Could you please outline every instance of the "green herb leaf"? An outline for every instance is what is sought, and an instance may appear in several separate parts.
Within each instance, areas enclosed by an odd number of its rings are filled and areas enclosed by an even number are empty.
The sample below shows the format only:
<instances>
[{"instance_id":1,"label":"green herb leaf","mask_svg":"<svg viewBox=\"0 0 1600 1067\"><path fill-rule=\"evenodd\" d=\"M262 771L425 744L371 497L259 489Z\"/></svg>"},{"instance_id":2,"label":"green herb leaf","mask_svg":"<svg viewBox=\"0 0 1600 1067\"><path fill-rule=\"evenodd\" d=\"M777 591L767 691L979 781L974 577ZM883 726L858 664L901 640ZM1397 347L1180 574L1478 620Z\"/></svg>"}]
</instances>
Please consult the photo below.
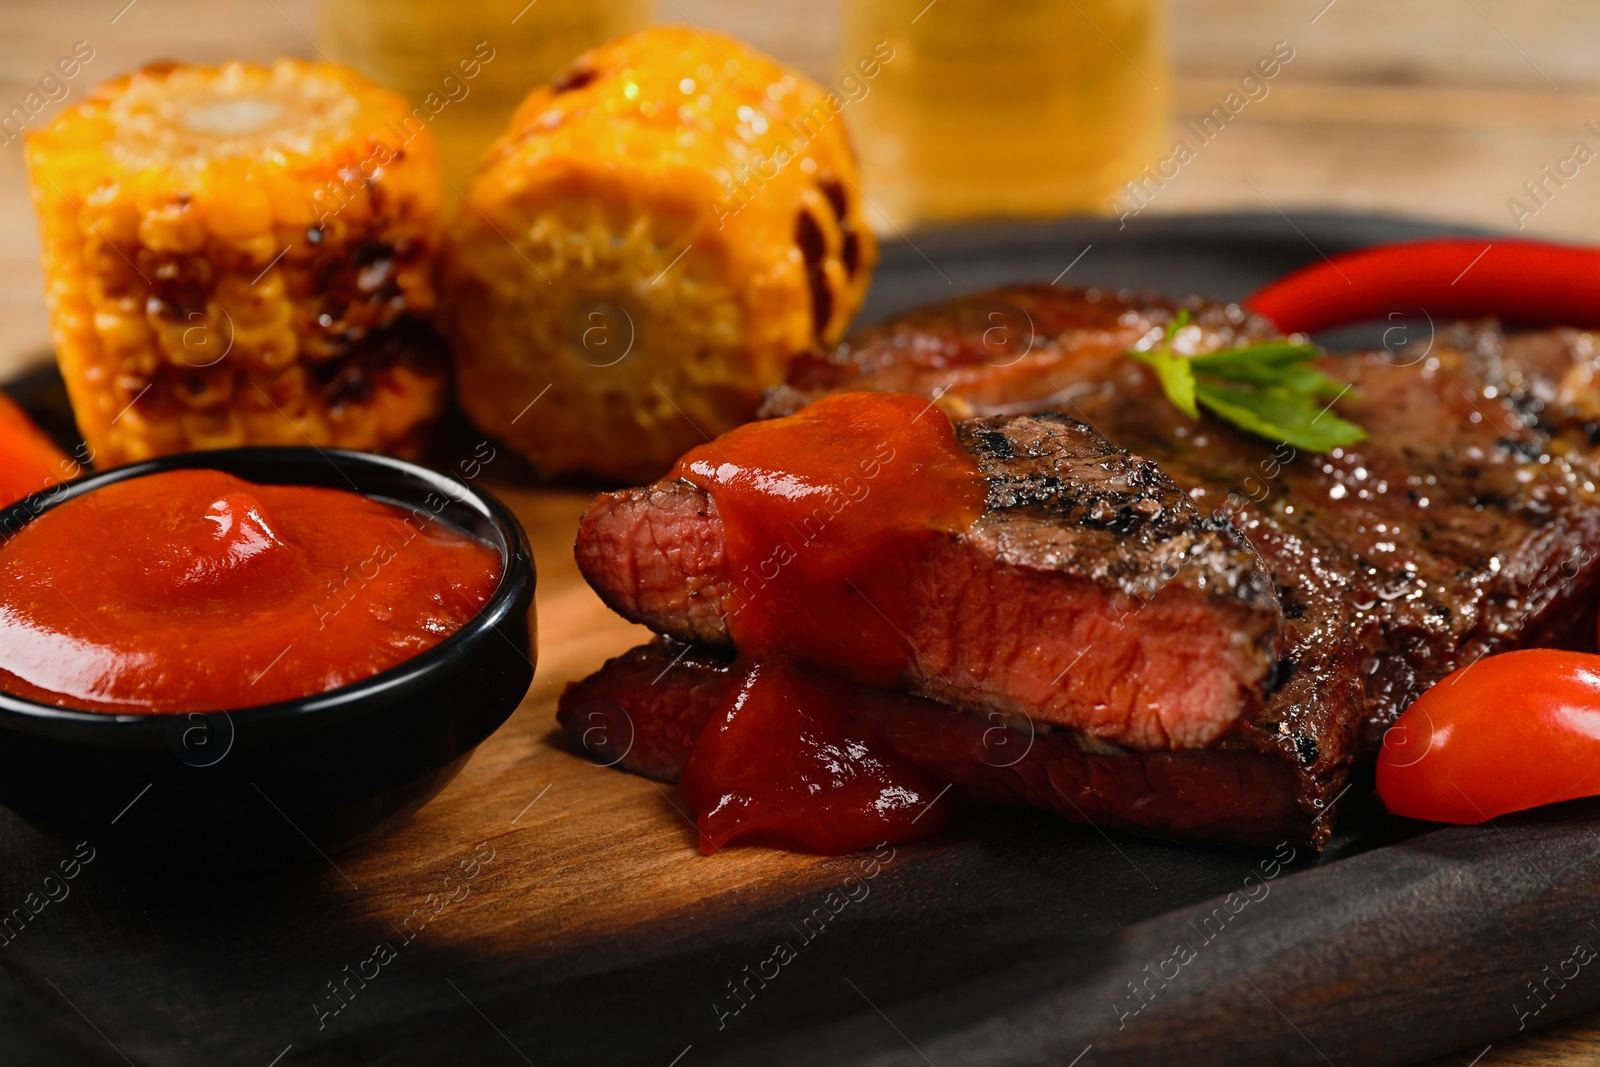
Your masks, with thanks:
<instances>
[{"instance_id":1,"label":"green herb leaf","mask_svg":"<svg viewBox=\"0 0 1600 1067\"><path fill-rule=\"evenodd\" d=\"M1360 427L1334 414L1331 403L1349 388L1308 365L1320 355L1316 347L1274 341L1185 357L1172 352L1174 335L1191 321L1187 308L1172 319L1160 344L1148 351L1130 351L1128 355L1153 368L1169 401L1191 418L1197 419L1199 406L1246 431L1308 451L1320 452L1362 441L1367 436Z\"/></svg>"},{"instance_id":2,"label":"green herb leaf","mask_svg":"<svg viewBox=\"0 0 1600 1067\"><path fill-rule=\"evenodd\" d=\"M1169 401L1192 419L1199 419L1199 414L1196 406L1195 381L1189 360L1172 352L1171 345L1174 335L1189 323L1190 316L1188 310L1183 308L1168 325L1162 343L1149 351L1129 351L1129 355L1151 367L1155 372Z\"/></svg>"},{"instance_id":3,"label":"green herb leaf","mask_svg":"<svg viewBox=\"0 0 1600 1067\"><path fill-rule=\"evenodd\" d=\"M1200 382L1195 385L1199 401L1209 410L1240 428L1275 441L1281 441L1308 452L1323 452L1362 441L1367 436L1360 427L1334 414L1325 402L1310 393L1285 389L1246 390Z\"/></svg>"}]
</instances>

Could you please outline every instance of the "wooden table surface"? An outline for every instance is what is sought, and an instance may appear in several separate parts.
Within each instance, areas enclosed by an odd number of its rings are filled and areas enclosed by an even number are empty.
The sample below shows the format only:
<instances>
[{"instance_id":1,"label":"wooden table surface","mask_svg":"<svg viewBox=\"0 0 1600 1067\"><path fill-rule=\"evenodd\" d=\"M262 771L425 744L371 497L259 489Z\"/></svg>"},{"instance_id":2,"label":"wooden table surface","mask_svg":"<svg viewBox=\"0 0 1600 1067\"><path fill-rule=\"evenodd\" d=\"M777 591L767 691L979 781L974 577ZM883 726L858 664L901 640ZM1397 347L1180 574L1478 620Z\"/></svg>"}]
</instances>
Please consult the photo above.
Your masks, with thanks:
<instances>
[{"instance_id":1,"label":"wooden table surface","mask_svg":"<svg viewBox=\"0 0 1600 1067\"><path fill-rule=\"evenodd\" d=\"M1600 40L1600 7L1575 0L1421 0L1405 5L1365 0L1170 0L1175 121L1210 110L1257 57L1281 39L1293 43L1297 56L1269 94L1211 144L1159 195L1150 212L1329 208L1402 213L1499 228L1514 224L1508 202L1580 140L1600 145L1585 123L1600 122L1600 70L1591 59ZM524 761L526 788L502 797L507 825L544 785L552 785L538 812L547 837L558 839L562 807L576 804L654 804L660 826L639 853L649 860L627 876L669 888L677 868L693 861L690 832L668 794L645 781L574 764L550 739L554 698L562 685L638 640L642 631L610 615L577 577L568 549L582 494L514 489L506 491L530 524L539 554L540 661L537 681L491 760L470 764L464 779L497 774L506 760ZM155 58L207 61L311 54L314 16L309 0L8 0L0 42L0 111L8 110L75 41L90 41L96 55L67 100L77 99L87 85ZM0 380L50 356L33 213L28 205L18 140L0 145ZM661 0L661 17L734 32L820 76L829 73L841 0ZM1579 1064L1600 1059L1600 1014L1437 1061L1454 1065ZM1525 223L1527 234L1600 242L1600 199L1583 186L1600 178L1583 171ZM723 877L759 881L792 876L810 861L751 849ZM565 870L576 900L616 873L584 868L581 843L570 842ZM401 832L422 842L449 811L456 785Z\"/></svg>"}]
</instances>

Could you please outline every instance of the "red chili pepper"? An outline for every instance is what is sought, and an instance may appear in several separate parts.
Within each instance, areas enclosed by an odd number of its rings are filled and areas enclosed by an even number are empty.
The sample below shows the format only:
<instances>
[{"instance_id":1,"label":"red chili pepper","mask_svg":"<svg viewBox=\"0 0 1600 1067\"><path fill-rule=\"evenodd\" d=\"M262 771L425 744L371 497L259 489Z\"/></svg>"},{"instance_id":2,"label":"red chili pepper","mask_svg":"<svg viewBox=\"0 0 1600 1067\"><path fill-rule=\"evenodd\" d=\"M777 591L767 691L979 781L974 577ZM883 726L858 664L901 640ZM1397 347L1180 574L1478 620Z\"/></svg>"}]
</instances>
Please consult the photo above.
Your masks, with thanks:
<instances>
[{"instance_id":1,"label":"red chili pepper","mask_svg":"<svg viewBox=\"0 0 1600 1067\"><path fill-rule=\"evenodd\" d=\"M1423 310L1431 319L1495 317L1527 325L1600 326L1600 250L1491 237L1437 239L1380 246L1332 256L1269 284L1245 300L1246 306L1274 322L1284 333L1309 332Z\"/></svg>"},{"instance_id":2,"label":"red chili pepper","mask_svg":"<svg viewBox=\"0 0 1600 1067\"><path fill-rule=\"evenodd\" d=\"M1377 767L1377 791L1389 811L1407 817L1472 825L1509 812L1600 794L1600 655L1537 648L1484 658L1449 675L1410 706L1385 736Z\"/></svg>"},{"instance_id":3,"label":"red chili pepper","mask_svg":"<svg viewBox=\"0 0 1600 1067\"><path fill-rule=\"evenodd\" d=\"M0 508L26 496L62 481L70 474L77 474L77 469L31 421L22 410L4 394L0 394Z\"/></svg>"}]
</instances>

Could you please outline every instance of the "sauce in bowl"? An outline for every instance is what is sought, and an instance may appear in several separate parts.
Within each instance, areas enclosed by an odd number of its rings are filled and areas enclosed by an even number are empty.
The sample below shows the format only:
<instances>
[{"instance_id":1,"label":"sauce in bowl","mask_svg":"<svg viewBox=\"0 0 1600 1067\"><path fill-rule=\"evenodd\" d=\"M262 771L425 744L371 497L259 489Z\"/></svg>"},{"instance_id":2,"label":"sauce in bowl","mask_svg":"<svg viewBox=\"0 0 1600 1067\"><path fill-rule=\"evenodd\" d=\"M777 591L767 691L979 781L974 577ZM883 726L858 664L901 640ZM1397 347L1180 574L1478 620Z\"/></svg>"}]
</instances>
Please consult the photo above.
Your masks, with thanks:
<instances>
[{"instance_id":1,"label":"sauce in bowl","mask_svg":"<svg viewBox=\"0 0 1600 1067\"><path fill-rule=\"evenodd\" d=\"M471 620L495 593L504 571L499 552L444 523L425 508L405 509L354 492L325 488L255 484L217 470L179 469L109 484L45 512L0 545L0 689L41 703L96 711L172 713L225 710L310 696L373 676L440 643Z\"/></svg>"}]
</instances>

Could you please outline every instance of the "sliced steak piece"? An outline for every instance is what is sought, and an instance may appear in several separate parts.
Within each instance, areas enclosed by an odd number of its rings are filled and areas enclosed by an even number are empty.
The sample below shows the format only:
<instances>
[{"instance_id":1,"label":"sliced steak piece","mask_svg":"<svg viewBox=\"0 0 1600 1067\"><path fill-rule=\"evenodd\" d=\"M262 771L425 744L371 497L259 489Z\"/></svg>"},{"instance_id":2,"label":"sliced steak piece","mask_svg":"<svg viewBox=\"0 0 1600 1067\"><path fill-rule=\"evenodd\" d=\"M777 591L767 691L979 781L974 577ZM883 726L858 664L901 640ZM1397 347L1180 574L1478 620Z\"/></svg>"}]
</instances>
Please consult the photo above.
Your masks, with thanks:
<instances>
[{"instance_id":1,"label":"sliced steak piece","mask_svg":"<svg viewBox=\"0 0 1600 1067\"><path fill-rule=\"evenodd\" d=\"M732 653L685 644L669 638L659 638L607 661L603 668L585 679L567 684L559 700L557 718L576 749L588 752L601 761L659 781L676 784L688 754L727 691Z\"/></svg>"},{"instance_id":2,"label":"sliced steak piece","mask_svg":"<svg viewBox=\"0 0 1600 1067\"><path fill-rule=\"evenodd\" d=\"M708 493L685 481L663 480L644 487L597 495L582 517L574 545L580 570L608 607L631 621L649 621L653 628L684 640L715 644L728 644L727 619L736 606L737 590L730 585L724 531Z\"/></svg>"},{"instance_id":3,"label":"sliced steak piece","mask_svg":"<svg viewBox=\"0 0 1600 1067\"><path fill-rule=\"evenodd\" d=\"M1294 765L1270 754L1233 747L1178 751L1136 752L1086 750L1072 733L1015 720L1012 727L1000 715L978 716L933 701L887 690L863 690L854 704L858 727L871 734L873 746L893 751L940 779L954 783L964 798L977 803L1038 806L1078 823L1256 845L1315 838L1318 817L1300 809ZM591 677L569 685L559 701L558 717L574 746L608 763L665 782L675 782L692 745L738 678L729 654L659 639L613 659Z\"/></svg>"},{"instance_id":4,"label":"sliced steak piece","mask_svg":"<svg viewBox=\"0 0 1600 1067\"><path fill-rule=\"evenodd\" d=\"M770 393L764 414L783 415L832 390L910 390L936 398L954 417L1056 406L1092 424L1109 439L1160 464L1203 513L1223 515L1250 540L1272 571L1285 612L1284 683L1241 733L1252 745L1290 744L1303 762L1300 802L1313 810L1337 796L1357 751L1372 751L1392 720L1429 685L1479 656L1525 645L1565 641L1575 629L1590 638L1600 565L1600 362L1600 337L1571 329L1506 336L1489 324L1443 329L1418 357L1379 352L1326 357L1319 369L1351 385L1339 411L1365 428L1370 439L1323 455L1306 455L1235 430L1208 416L1195 425L1172 409L1146 367L1121 355L1131 340L1144 347L1159 339L1176 306L1164 300L1026 286L957 298L864 330L835 350L797 363L788 386ZM1036 321L1068 324L1039 341L1017 367L997 369L981 324L1017 306L1030 309ZM1262 333L1265 325L1237 310L1189 302L1201 326L1178 334L1179 351L1204 351Z\"/></svg>"},{"instance_id":5,"label":"sliced steak piece","mask_svg":"<svg viewBox=\"0 0 1600 1067\"><path fill-rule=\"evenodd\" d=\"M1256 552L1228 522L1204 516L1158 467L1119 448L1079 421L1054 413L1031 417L982 418L959 422L956 437L987 482L984 514L962 532L931 531L912 554L894 564L894 630L903 639L908 663L902 682L910 692L968 709L1022 715L1075 729L1089 738L1138 750L1198 747L1212 743L1262 711L1278 659L1281 612L1275 587ZM640 489L600 495L582 521L575 549L581 571L610 606L626 617L678 639L731 647L730 620L750 591L731 571L716 503L707 492L687 482L666 480ZM853 660L810 664L866 683ZM903 463L885 466L882 477L915 476ZM858 610L885 611L870 600Z\"/></svg>"}]
</instances>

